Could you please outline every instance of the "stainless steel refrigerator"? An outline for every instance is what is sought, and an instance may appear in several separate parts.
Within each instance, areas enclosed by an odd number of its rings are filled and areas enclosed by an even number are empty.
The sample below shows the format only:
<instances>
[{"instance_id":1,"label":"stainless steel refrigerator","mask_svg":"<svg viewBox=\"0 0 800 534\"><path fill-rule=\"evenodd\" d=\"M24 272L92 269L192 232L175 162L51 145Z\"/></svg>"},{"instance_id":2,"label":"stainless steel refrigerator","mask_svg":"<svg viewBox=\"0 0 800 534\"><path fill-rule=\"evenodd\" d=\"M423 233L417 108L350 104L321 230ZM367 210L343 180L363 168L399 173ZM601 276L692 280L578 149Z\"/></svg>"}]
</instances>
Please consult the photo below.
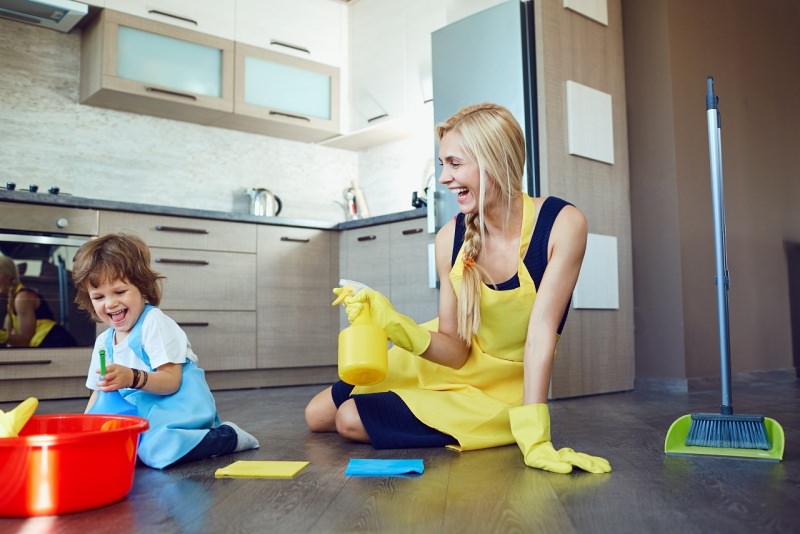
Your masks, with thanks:
<instances>
[{"instance_id":1,"label":"stainless steel refrigerator","mask_svg":"<svg viewBox=\"0 0 800 534\"><path fill-rule=\"evenodd\" d=\"M531 195L539 195L539 177L536 80L534 37L533 1L509 0L454 22L432 33L433 110L435 123L442 122L465 105L486 102L491 102L505 106L512 112L522 127L526 138L527 161L524 188ZM437 181L433 201L428 193L428 217L429 231L436 231L459 212L455 196ZM438 141L434 148L434 161L438 161ZM437 180L442 166L437 164Z\"/></svg>"}]
</instances>

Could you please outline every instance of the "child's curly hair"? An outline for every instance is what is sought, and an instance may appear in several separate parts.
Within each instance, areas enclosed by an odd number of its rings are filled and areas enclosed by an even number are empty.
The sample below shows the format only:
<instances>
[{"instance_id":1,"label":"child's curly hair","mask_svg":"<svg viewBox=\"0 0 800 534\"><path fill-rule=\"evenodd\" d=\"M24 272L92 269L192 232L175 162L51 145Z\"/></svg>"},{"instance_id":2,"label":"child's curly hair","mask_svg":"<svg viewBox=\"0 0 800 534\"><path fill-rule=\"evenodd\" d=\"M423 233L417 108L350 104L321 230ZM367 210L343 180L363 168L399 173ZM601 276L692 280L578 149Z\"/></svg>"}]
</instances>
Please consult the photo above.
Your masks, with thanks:
<instances>
[{"instance_id":1,"label":"child's curly hair","mask_svg":"<svg viewBox=\"0 0 800 534\"><path fill-rule=\"evenodd\" d=\"M94 309L89 293L91 287L98 287L104 282L123 280L137 287L147 302L155 306L159 305L161 297L161 280L166 278L150 268L150 251L144 241L136 236L117 233L106 235L93 239L82 245L74 256L72 278L77 291L75 301L78 306L89 313L96 322L101 322Z\"/></svg>"}]
</instances>

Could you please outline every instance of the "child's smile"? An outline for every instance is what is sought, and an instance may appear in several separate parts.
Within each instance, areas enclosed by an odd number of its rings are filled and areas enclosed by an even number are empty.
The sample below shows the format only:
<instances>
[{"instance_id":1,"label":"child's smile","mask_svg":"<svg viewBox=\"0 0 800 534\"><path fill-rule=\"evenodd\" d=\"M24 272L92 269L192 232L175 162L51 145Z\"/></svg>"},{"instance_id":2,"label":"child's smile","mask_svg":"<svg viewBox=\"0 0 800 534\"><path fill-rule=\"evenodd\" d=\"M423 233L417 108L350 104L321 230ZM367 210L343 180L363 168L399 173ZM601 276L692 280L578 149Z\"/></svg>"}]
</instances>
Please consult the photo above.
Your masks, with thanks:
<instances>
[{"instance_id":1,"label":"child's smile","mask_svg":"<svg viewBox=\"0 0 800 534\"><path fill-rule=\"evenodd\" d=\"M96 314L107 325L115 329L118 342L125 338L136 323L145 306L145 300L139 289L126 280L115 280L113 281L104 281L97 287L89 287L89 294Z\"/></svg>"}]
</instances>

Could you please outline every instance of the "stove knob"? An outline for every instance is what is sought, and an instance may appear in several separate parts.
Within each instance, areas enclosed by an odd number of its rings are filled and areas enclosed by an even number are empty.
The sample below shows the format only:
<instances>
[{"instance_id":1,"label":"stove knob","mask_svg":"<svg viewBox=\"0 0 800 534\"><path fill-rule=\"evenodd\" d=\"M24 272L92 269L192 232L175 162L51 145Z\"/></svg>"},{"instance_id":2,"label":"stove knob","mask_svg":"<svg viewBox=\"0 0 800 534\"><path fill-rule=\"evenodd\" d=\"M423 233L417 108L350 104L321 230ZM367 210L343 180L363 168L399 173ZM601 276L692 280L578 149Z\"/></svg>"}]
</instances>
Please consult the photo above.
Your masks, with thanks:
<instances>
[{"instance_id":1,"label":"stove knob","mask_svg":"<svg viewBox=\"0 0 800 534\"><path fill-rule=\"evenodd\" d=\"M48 192L51 194L58 195L60 191L60 188L56 186L53 186L49 188Z\"/></svg>"},{"instance_id":2,"label":"stove knob","mask_svg":"<svg viewBox=\"0 0 800 534\"><path fill-rule=\"evenodd\" d=\"M16 186L17 185L13 182L7 182L6 185L6 189L10 191L11 191L15 190Z\"/></svg>"},{"instance_id":3,"label":"stove knob","mask_svg":"<svg viewBox=\"0 0 800 534\"><path fill-rule=\"evenodd\" d=\"M32 185L29 185L29 191L33 193L37 192L38 190L38 185L34 184L30 184Z\"/></svg>"},{"instance_id":4,"label":"stove knob","mask_svg":"<svg viewBox=\"0 0 800 534\"><path fill-rule=\"evenodd\" d=\"M61 217L63 218L59 218L56 222L57 227L63 229L67 227L68 227L68 220L69 219Z\"/></svg>"}]
</instances>

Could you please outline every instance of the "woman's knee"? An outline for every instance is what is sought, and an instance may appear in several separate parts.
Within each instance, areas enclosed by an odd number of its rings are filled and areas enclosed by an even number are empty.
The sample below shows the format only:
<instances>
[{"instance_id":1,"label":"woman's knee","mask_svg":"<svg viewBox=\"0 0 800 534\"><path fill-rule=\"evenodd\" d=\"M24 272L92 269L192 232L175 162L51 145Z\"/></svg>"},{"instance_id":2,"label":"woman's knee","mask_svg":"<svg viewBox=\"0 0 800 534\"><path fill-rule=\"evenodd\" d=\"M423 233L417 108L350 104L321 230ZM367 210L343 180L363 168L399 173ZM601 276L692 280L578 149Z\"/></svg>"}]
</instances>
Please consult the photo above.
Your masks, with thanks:
<instances>
[{"instance_id":1,"label":"woman's knee","mask_svg":"<svg viewBox=\"0 0 800 534\"><path fill-rule=\"evenodd\" d=\"M308 404L305 409L305 419L308 427L311 431L318 432L331 432L336 431L335 419L337 410L332 398L330 388L327 388L316 395Z\"/></svg>"},{"instance_id":2,"label":"woman's knee","mask_svg":"<svg viewBox=\"0 0 800 534\"><path fill-rule=\"evenodd\" d=\"M356 441L365 442L370 442L369 437L363 425L354 400L349 398L338 409L335 416L335 424L336 430L342 437Z\"/></svg>"}]
</instances>

